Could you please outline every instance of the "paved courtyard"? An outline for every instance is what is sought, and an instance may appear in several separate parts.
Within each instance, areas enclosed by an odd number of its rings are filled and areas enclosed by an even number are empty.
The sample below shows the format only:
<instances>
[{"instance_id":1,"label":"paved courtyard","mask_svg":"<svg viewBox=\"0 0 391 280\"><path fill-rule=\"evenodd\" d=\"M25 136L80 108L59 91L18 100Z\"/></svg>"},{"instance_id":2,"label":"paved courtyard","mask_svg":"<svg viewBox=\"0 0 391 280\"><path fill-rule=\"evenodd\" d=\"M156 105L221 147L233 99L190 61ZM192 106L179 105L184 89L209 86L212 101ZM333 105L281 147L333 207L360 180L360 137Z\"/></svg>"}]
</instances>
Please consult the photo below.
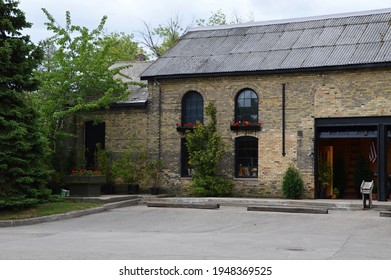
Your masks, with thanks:
<instances>
[{"instance_id":1,"label":"paved courtyard","mask_svg":"<svg viewBox=\"0 0 391 280\"><path fill-rule=\"evenodd\" d=\"M248 212L245 207L230 207L224 206L216 210L161 208L153 208L140 205L115 209L105 212L72 219L18 227L0 228L0 259L39 259L43 260L50 259L168 259L197 259L201 260L216 259L321 259L346 259L350 260L361 259L391 259L391 218L379 217L379 212L375 210L356 210L352 211L332 210L327 215L258 212Z\"/></svg>"}]
</instances>

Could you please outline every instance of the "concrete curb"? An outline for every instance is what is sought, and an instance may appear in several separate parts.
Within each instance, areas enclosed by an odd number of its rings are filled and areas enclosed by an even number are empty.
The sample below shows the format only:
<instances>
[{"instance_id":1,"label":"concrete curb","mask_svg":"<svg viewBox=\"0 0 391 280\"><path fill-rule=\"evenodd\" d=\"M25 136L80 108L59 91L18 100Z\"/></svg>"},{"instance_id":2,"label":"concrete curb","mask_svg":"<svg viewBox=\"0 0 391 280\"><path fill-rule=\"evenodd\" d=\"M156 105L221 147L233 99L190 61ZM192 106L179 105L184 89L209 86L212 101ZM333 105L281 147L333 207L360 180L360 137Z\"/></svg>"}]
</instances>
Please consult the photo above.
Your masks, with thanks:
<instances>
[{"instance_id":1,"label":"concrete curb","mask_svg":"<svg viewBox=\"0 0 391 280\"><path fill-rule=\"evenodd\" d=\"M132 199L128 200L121 201L108 203L101 206L82 210L52 215L40 217L24 219L16 220L0 220L0 227L9 227L30 225L48 222L58 221L68 219L75 218L87 215L99 213L113 209L123 207L133 206L138 204L139 199Z\"/></svg>"},{"instance_id":2,"label":"concrete curb","mask_svg":"<svg viewBox=\"0 0 391 280\"><path fill-rule=\"evenodd\" d=\"M174 208L186 208L205 209L219 209L220 207L220 205L219 204L207 203L186 203L158 202L147 202L147 207L155 207Z\"/></svg>"},{"instance_id":3,"label":"concrete curb","mask_svg":"<svg viewBox=\"0 0 391 280\"><path fill-rule=\"evenodd\" d=\"M302 207L282 206L284 207L276 206L248 206L246 211L253 211L274 212L295 213L316 214L328 214L328 209L326 208L320 208L306 207Z\"/></svg>"},{"instance_id":4,"label":"concrete curb","mask_svg":"<svg viewBox=\"0 0 391 280\"><path fill-rule=\"evenodd\" d=\"M380 213L380 217L391 217L391 211L381 211Z\"/></svg>"}]
</instances>

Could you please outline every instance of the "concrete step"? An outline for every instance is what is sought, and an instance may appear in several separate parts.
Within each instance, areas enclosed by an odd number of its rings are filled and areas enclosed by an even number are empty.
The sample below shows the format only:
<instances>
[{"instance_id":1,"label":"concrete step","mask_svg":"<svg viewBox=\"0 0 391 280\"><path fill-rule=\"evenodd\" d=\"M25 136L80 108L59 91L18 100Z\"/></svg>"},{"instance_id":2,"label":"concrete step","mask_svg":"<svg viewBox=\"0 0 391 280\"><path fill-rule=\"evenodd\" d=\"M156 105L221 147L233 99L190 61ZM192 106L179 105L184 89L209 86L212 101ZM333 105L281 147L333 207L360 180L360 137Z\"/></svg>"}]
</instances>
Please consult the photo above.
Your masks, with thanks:
<instances>
[{"instance_id":1,"label":"concrete step","mask_svg":"<svg viewBox=\"0 0 391 280\"><path fill-rule=\"evenodd\" d=\"M295 213L316 214L328 214L328 209L326 208L303 207L282 206L249 206L248 208L247 206L247 211L253 211L274 212Z\"/></svg>"},{"instance_id":2,"label":"concrete step","mask_svg":"<svg viewBox=\"0 0 391 280\"><path fill-rule=\"evenodd\" d=\"M220 208L220 205L215 203L187 203L169 202L148 202L146 203L148 207L155 207L174 208L186 208L205 209L216 209Z\"/></svg>"}]
</instances>

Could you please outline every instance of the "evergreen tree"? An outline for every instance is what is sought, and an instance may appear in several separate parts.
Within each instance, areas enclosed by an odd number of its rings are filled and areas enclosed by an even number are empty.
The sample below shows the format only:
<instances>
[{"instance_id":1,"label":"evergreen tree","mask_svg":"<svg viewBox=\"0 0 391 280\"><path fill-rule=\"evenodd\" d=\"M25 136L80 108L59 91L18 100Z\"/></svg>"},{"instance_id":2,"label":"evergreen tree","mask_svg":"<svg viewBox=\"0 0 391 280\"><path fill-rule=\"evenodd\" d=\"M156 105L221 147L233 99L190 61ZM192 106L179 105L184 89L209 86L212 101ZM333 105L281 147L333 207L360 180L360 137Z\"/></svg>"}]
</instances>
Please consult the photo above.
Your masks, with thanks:
<instances>
[{"instance_id":1,"label":"evergreen tree","mask_svg":"<svg viewBox=\"0 0 391 280\"><path fill-rule=\"evenodd\" d=\"M194 132L188 131L186 135L186 143L189 153L190 159L189 163L194 168L195 172L192 178L192 182L190 186L194 195L199 196L231 196L233 185L232 181L218 175L217 165L224 153L221 136L217 132L216 108L213 103L209 103L206 109L206 113L209 118L209 124L203 125L198 122L193 131Z\"/></svg>"},{"instance_id":2,"label":"evergreen tree","mask_svg":"<svg viewBox=\"0 0 391 280\"><path fill-rule=\"evenodd\" d=\"M19 30L32 26L26 20L23 12L17 8L19 2L12 0L0 0L0 132L0 208L15 208L29 206L37 203L49 194L45 186L48 175L47 165L45 164L47 152L45 140L40 131L40 126L37 114L28 101L25 92L36 90L38 84L31 74L39 63L42 56L42 51L31 42L29 36L23 36Z\"/></svg>"}]
</instances>

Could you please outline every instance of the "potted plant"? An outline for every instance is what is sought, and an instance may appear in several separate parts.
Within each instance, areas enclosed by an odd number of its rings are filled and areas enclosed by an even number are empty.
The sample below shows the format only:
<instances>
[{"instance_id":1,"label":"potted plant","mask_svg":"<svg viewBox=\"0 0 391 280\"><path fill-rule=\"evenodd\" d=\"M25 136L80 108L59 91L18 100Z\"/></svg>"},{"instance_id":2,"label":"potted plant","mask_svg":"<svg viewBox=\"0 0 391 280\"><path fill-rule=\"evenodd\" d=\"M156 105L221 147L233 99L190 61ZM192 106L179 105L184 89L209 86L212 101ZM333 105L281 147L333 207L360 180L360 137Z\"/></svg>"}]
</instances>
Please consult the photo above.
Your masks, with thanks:
<instances>
[{"instance_id":1,"label":"potted plant","mask_svg":"<svg viewBox=\"0 0 391 280\"><path fill-rule=\"evenodd\" d=\"M143 180L146 185L150 187L150 191L152 195L158 195L160 192L160 186L163 167L163 161L158 159L154 159L150 160L147 160L145 164Z\"/></svg>"},{"instance_id":2,"label":"potted plant","mask_svg":"<svg viewBox=\"0 0 391 280\"><path fill-rule=\"evenodd\" d=\"M122 153L118 159L114 161L112 171L115 176L123 180L123 182L127 184L128 188L128 193L133 194L139 194L139 181L141 180L142 172L142 161L143 153L139 154L127 151L127 152Z\"/></svg>"},{"instance_id":3,"label":"potted plant","mask_svg":"<svg viewBox=\"0 0 391 280\"><path fill-rule=\"evenodd\" d=\"M339 197L340 192L339 189L340 188L334 187L333 189L333 193L332 198L335 199L338 197Z\"/></svg>"},{"instance_id":4,"label":"potted plant","mask_svg":"<svg viewBox=\"0 0 391 280\"><path fill-rule=\"evenodd\" d=\"M99 142L96 146L96 151L94 155L97 168L101 171L102 175L106 175L106 182L102 187L102 192L105 194L115 194L114 176L112 172L112 152L108 150L102 148L102 146Z\"/></svg>"},{"instance_id":5,"label":"potted plant","mask_svg":"<svg viewBox=\"0 0 391 280\"><path fill-rule=\"evenodd\" d=\"M319 161L318 170L318 179L320 187L320 197L322 198L326 197L325 196L324 192L326 187L331 185L333 178L333 174L331 165L326 161L325 160L321 160Z\"/></svg>"}]
</instances>

